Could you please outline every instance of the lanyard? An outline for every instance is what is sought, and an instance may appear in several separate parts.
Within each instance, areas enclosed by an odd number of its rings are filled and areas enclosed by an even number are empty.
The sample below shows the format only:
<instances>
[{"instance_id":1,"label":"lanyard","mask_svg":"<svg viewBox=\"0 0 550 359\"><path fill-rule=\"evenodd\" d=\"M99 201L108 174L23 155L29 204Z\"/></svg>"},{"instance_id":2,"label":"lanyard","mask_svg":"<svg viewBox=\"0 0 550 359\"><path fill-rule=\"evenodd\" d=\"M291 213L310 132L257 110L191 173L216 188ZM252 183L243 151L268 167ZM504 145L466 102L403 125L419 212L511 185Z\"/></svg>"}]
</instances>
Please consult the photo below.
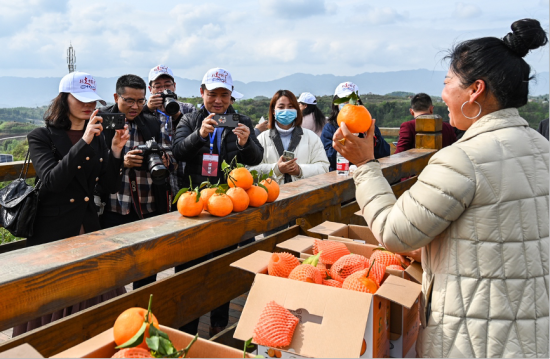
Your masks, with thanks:
<instances>
[{"instance_id":1,"label":"lanyard","mask_svg":"<svg viewBox=\"0 0 550 359\"><path fill-rule=\"evenodd\" d=\"M165 130L171 142L172 140L172 126L171 117L166 114L162 111L158 109L156 111L162 116L164 116L165 120L160 122L165 122L164 127Z\"/></svg>"},{"instance_id":2,"label":"lanyard","mask_svg":"<svg viewBox=\"0 0 550 359\"><path fill-rule=\"evenodd\" d=\"M214 140L216 139L216 135L218 128L215 128L214 132L213 134L209 134L210 144L210 154L213 154L213 148Z\"/></svg>"}]
</instances>

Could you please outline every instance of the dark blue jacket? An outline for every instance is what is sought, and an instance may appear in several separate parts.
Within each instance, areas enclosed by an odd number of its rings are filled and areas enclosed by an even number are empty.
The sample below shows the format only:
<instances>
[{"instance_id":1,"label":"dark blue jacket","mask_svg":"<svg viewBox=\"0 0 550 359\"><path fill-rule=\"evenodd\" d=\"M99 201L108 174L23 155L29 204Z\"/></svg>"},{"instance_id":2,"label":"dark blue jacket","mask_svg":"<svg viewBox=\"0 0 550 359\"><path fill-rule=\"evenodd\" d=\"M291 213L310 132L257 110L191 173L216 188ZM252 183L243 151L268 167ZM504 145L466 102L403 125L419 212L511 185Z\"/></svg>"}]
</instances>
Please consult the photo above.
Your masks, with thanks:
<instances>
[{"instance_id":1,"label":"dark blue jacket","mask_svg":"<svg viewBox=\"0 0 550 359\"><path fill-rule=\"evenodd\" d=\"M332 125L329 121L324 127L321 135L321 139L327 156L330 163L330 171L334 171L336 168L336 162L337 152L332 146L332 138L339 127ZM385 141L378 127L375 125L374 154L376 159L390 155L390 148L389 144Z\"/></svg>"}]
</instances>

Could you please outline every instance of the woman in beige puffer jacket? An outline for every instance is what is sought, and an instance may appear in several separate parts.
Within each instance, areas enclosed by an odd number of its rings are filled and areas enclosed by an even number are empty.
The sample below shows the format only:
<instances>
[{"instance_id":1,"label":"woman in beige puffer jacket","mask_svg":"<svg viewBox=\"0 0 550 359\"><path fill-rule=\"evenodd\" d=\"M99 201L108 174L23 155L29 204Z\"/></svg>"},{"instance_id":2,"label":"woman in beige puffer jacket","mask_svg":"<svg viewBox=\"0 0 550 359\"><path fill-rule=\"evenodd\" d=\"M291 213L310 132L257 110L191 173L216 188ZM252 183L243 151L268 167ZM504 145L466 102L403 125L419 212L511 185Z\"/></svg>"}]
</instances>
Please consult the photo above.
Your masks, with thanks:
<instances>
[{"instance_id":1,"label":"woman in beige puffer jacket","mask_svg":"<svg viewBox=\"0 0 550 359\"><path fill-rule=\"evenodd\" d=\"M451 64L442 95L449 109L451 124L460 129L467 130L461 140L435 154L420 175L416 184L397 200L372 155L372 129L365 140L354 138L345 127L335 134L333 146L352 162L362 164L354 174L358 202L369 225L380 243L391 251L404 253L422 247L423 289L420 332L416 350L421 357L548 357L549 325L549 143L520 117L517 108L526 104L530 68L522 58L528 51L546 43L546 35L536 20L520 20L512 25L513 32L503 39L487 38L467 41L455 47L450 56ZM336 142L343 137L347 138L343 144ZM366 157L362 155L368 148L370 152Z\"/></svg>"}]
</instances>

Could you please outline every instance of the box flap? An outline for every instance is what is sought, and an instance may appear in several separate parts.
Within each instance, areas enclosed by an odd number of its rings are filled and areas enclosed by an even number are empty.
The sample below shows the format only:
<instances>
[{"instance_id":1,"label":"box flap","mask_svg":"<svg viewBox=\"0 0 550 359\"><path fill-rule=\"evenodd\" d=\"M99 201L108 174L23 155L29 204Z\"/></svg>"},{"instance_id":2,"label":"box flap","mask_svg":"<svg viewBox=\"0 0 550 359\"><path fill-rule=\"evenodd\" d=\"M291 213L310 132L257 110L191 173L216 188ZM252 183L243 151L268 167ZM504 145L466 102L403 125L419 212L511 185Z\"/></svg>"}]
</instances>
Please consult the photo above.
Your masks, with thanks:
<instances>
[{"instance_id":1,"label":"box flap","mask_svg":"<svg viewBox=\"0 0 550 359\"><path fill-rule=\"evenodd\" d=\"M343 237L340 237L329 235L327 239L327 240L331 240L348 243L354 243L354 240L352 239L347 238Z\"/></svg>"},{"instance_id":2,"label":"box flap","mask_svg":"<svg viewBox=\"0 0 550 359\"><path fill-rule=\"evenodd\" d=\"M264 251L257 251L247 256L242 258L237 261L230 264L230 266L244 270L255 274L260 273L267 273L267 269L269 261L272 255L272 253Z\"/></svg>"},{"instance_id":3,"label":"box flap","mask_svg":"<svg viewBox=\"0 0 550 359\"><path fill-rule=\"evenodd\" d=\"M283 250L287 250L292 252L301 253L306 251L312 247L314 243L315 238L301 235L292 238L286 241L279 243L276 247Z\"/></svg>"},{"instance_id":4,"label":"box flap","mask_svg":"<svg viewBox=\"0 0 550 359\"><path fill-rule=\"evenodd\" d=\"M245 340L251 338L260 315L266 304L272 300L290 310L295 312L297 316L302 318L296 329L290 346L283 350L293 349L297 354L312 357L359 357L361 347L356 343L361 343L366 327L372 295L364 293L297 281L266 275L257 275L250 291L234 335L236 339ZM314 320L307 320L308 314L320 317Z\"/></svg>"},{"instance_id":5,"label":"box flap","mask_svg":"<svg viewBox=\"0 0 550 359\"><path fill-rule=\"evenodd\" d=\"M331 235L339 236L343 237L347 237L347 225L345 224L327 221L325 221L319 225L308 230L310 232L315 233L326 236Z\"/></svg>"},{"instance_id":6,"label":"box flap","mask_svg":"<svg viewBox=\"0 0 550 359\"><path fill-rule=\"evenodd\" d=\"M28 343L23 344L15 347L6 351L0 353L0 358L44 358L37 350Z\"/></svg>"},{"instance_id":7,"label":"box flap","mask_svg":"<svg viewBox=\"0 0 550 359\"><path fill-rule=\"evenodd\" d=\"M378 245L366 244L359 243L355 241L345 238L338 237L334 237L330 236L328 240L331 240L343 242L352 254L359 254L368 258L372 255L374 249L379 247Z\"/></svg>"},{"instance_id":8,"label":"box flap","mask_svg":"<svg viewBox=\"0 0 550 359\"><path fill-rule=\"evenodd\" d=\"M423 270L421 264L418 262L413 262L406 268L405 272L418 283L422 285Z\"/></svg>"},{"instance_id":9,"label":"box flap","mask_svg":"<svg viewBox=\"0 0 550 359\"><path fill-rule=\"evenodd\" d=\"M413 306L416 300L420 294L422 289L421 285L390 274L388 277L380 287L375 295L383 297L391 301L404 306L409 309Z\"/></svg>"},{"instance_id":10,"label":"box flap","mask_svg":"<svg viewBox=\"0 0 550 359\"><path fill-rule=\"evenodd\" d=\"M369 227L364 226L352 225L348 225L348 238L356 240L360 240L365 241L365 244L378 245L376 246L380 245Z\"/></svg>"}]
</instances>

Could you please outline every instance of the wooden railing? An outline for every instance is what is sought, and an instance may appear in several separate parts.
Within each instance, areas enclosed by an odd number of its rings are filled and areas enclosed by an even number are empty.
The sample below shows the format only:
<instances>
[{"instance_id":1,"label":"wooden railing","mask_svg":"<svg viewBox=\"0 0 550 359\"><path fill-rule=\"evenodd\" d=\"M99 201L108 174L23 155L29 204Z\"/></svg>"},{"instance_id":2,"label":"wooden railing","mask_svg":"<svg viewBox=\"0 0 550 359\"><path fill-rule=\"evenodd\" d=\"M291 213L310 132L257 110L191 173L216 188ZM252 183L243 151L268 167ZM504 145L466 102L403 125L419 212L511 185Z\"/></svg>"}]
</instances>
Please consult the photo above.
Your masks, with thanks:
<instances>
[{"instance_id":1,"label":"wooden railing","mask_svg":"<svg viewBox=\"0 0 550 359\"><path fill-rule=\"evenodd\" d=\"M249 290L255 276L228 266L234 261L258 250L274 251L276 244L300 234L309 234L306 230L326 220L365 224L362 218L353 215L359 208L355 201L355 186L352 178L332 172L281 186L280 198L273 203L221 218L203 214L197 218L186 218L176 213L170 213L141 221L37 246L15 250L0 254L0 294L0 331L75 304L132 282L232 245L292 221L298 224L275 234L149 285L22 335L0 345L0 352L24 343L29 343L45 356L51 356L88 339L111 327L119 314L128 307L145 306L150 293L154 295L154 313L162 324L177 328ZM384 175L398 196L410 187L436 151L430 149L414 149L380 160ZM405 177L413 177L405 181L399 181Z\"/></svg>"}]
</instances>

